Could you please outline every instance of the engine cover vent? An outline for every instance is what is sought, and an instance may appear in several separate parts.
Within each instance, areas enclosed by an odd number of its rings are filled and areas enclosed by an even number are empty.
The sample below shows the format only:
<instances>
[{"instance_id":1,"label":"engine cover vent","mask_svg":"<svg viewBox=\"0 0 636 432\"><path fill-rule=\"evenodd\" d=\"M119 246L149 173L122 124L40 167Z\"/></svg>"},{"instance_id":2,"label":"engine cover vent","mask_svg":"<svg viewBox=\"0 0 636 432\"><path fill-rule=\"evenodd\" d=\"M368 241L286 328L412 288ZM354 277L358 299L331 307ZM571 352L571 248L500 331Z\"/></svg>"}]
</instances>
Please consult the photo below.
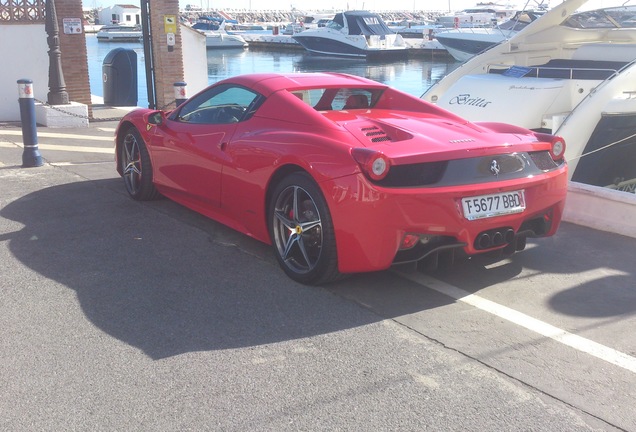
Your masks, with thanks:
<instances>
[{"instance_id":1,"label":"engine cover vent","mask_svg":"<svg viewBox=\"0 0 636 432\"><path fill-rule=\"evenodd\" d=\"M383 130L373 124L372 126L366 126L361 129L363 133L366 137L370 139L370 141L375 143L379 142L392 141L391 137L388 136Z\"/></svg>"}]
</instances>

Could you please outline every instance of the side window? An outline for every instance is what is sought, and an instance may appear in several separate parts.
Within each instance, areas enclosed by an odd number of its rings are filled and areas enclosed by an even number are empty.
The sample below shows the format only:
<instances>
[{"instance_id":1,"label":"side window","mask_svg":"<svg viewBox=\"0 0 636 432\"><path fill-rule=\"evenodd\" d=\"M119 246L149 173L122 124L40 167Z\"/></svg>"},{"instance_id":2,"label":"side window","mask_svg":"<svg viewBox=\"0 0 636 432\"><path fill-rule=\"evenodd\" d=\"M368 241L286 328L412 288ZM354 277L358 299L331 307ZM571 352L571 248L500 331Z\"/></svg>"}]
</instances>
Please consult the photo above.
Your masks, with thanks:
<instances>
[{"instance_id":1,"label":"side window","mask_svg":"<svg viewBox=\"0 0 636 432\"><path fill-rule=\"evenodd\" d=\"M223 85L214 87L190 100L179 109L174 120L187 123L204 124L225 124L236 123L248 119L262 99L261 95L243 87L231 85Z\"/></svg>"},{"instance_id":2,"label":"side window","mask_svg":"<svg viewBox=\"0 0 636 432\"><path fill-rule=\"evenodd\" d=\"M345 87L343 88L325 88L295 89L290 91L292 95L319 111L362 109L368 109L373 107L380 97L383 90L376 88L367 88Z\"/></svg>"},{"instance_id":3,"label":"side window","mask_svg":"<svg viewBox=\"0 0 636 432\"><path fill-rule=\"evenodd\" d=\"M321 101L323 100L323 96L325 93L326 89L319 88L321 89L307 89L295 90L291 91L292 94L307 104L313 107L319 106Z\"/></svg>"}]
</instances>

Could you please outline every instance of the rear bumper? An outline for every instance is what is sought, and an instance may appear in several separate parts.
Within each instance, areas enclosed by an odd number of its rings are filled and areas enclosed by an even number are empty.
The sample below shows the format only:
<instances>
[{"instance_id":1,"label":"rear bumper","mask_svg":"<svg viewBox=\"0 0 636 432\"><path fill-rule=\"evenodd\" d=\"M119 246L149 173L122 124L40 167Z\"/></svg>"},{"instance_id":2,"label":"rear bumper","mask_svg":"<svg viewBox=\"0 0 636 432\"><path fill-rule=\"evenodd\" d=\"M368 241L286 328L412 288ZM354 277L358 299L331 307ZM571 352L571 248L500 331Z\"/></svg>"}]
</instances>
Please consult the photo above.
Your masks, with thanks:
<instances>
[{"instance_id":1,"label":"rear bumper","mask_svg":"<svg viewBox=\"0 0 636 432\"><path fill-rule=\"evenodd\" d=\"M530 179L526 178L485 184L436 188L381 188L371 184L363 175L349 176L321 184L328 202L335 228L340 272L344 273L383 270L396 263L416 261L437 250L461 248L468 256L504 247L508 243L496 241L489 245L482 241L485 234L494 237L501 233L504 238L551 236L557 231L562 217L567 191L567 167L558 169ZM473 220L466 219L463 214L461 199L466 197L518 190L522 189L525 195L526 209L520 213ZM400 245L405 234L425 235L433 240L425 244L419 241L412 249L400 250Z\"/></svg>"}]
</instances>

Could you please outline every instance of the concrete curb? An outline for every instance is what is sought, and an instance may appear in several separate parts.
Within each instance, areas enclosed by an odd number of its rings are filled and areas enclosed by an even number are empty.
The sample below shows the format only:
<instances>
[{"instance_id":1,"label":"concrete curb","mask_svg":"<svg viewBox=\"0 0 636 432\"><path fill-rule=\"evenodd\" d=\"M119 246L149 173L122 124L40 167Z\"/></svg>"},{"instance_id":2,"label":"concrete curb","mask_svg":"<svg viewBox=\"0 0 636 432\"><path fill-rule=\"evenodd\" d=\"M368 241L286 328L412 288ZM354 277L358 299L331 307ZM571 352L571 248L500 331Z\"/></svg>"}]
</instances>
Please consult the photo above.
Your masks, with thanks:
<instances>
[{"instance_id":1,"label":"concrete curb","mask_svg":"<svg viewBox=\"0 0 636 432\"><path fill-rule=\"evenodd\" d=\"M636 238L636 195L605 188L583 184L571 181L568 186L568 193L564 215L565 221L599 230L610 232Z\"/></svg>"}]
</instances>

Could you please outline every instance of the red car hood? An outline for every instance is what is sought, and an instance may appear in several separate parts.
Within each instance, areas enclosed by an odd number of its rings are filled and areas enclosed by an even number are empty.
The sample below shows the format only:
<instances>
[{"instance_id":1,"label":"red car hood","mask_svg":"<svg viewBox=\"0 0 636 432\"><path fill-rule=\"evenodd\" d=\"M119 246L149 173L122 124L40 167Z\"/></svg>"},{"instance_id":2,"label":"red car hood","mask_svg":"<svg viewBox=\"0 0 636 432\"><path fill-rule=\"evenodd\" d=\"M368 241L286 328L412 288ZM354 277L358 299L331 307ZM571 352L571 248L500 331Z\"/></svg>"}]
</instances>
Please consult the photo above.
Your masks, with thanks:
<instances>
[{"instance_id":1,"label":"red car hood","mask_svg":"<svg viewBox=\"0 0 636 432\"><path fill-rule=\"evenodd\" d=\"M364 146L383 152L387 157L401 159L401 163L409 163L467 158L520 151L545 150L549 148L549 143L539 143L533 133L513 126L514 134L503 131L494 131L470 122L461 123L440 117L417 113L406 116L386 112L379 116L377 111L354 115L349 113L340 118L332 118L334 122L344 128Z\"/></svg>"}]
</instances>

